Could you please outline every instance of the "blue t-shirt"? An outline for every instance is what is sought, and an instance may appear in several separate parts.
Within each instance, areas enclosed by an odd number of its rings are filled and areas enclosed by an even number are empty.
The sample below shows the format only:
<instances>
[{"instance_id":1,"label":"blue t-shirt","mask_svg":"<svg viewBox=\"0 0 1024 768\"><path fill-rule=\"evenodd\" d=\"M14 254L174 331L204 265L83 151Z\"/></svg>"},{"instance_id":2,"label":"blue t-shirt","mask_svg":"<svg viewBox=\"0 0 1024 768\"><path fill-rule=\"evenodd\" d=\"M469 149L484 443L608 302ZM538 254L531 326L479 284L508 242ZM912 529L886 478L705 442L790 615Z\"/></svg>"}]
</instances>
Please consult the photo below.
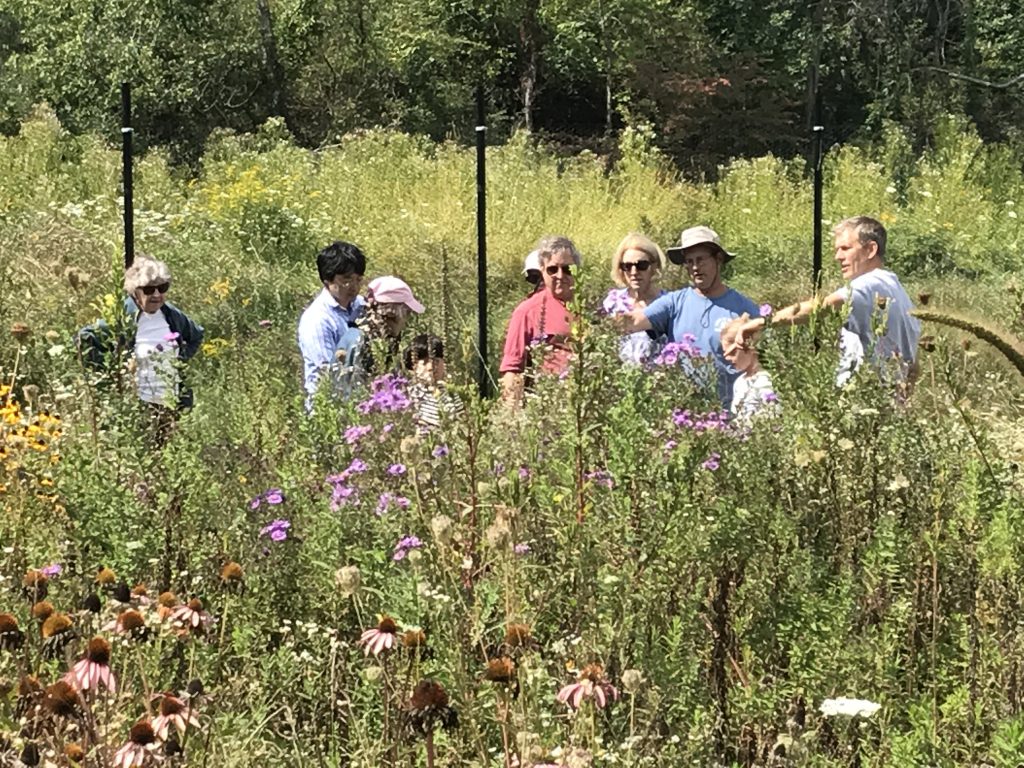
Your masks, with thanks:
<instances>
[{"instance_id":1,"label":"blue t-shirt","mask_svg":"<svg viewBox=\"0 0 1024 768\"><path fill-rule=\"evenodd\" d=\"M681 343L687 333L696 338L695 346L713 357L718 371L717 392L724 406L728 408L732 401L732 385L740 373L724 360L719 333L732 319L746 312L752 317L757 317L759 313L758 307L752 300L730 287L723 295L713 299L706 298L690 286L661 296L644 310L645 317L651 322L653 332L658 335L666 334L670 342Z\"/></svg>"}]
</instances>

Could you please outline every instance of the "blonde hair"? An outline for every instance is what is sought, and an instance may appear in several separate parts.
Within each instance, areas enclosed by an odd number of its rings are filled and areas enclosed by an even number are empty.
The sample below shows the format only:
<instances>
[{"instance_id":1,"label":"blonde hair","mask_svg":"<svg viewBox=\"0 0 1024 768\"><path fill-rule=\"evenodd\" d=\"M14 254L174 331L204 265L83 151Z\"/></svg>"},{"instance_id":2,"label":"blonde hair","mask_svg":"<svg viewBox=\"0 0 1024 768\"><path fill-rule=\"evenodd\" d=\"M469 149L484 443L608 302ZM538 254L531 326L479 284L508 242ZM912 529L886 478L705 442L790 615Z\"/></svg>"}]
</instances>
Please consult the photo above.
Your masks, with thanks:
<instances>
[{"instance_id":1,"label":"blonde hair","mask_svg":"<svg viewBox=\"0 0 1024 768\"><path fill-rule=\"evenodd\" d=\"M642 251L651 259L654 272L653 278L659 277L666 267L666 257L661 248L654 241L642 234L633 232L626 235L619 244L612 258L611 278L619 287L625 287L627 283L623 276L621 268L622 258L626 251L633 249Z\"/></svg>"},{"instance_id":2,"label":"blonde hair","mask_svg":"<svg viewBox=\"0 0 1024 768\"><path fill-rule=\"evenodd\" d=\"M126 293L132 294L141 287L171 282L171 273L166 263L152 258L143 254L136 254L132 264L125 272L123 285Z\"/></svg>"},{"instance_id":3,"label":"blonde hair","mask_svg":"<svg viewBox=\"0 0 1024 768\"><path fill-rule=\"evenodd\" d=\"M727 341L734 339L743 325L750 320L750 316L747 312L734 318L721 329L720 336L720 344L724 347ZM751 334L751 338L756 338L756 334Z\"/></svg>"}]
</instances>

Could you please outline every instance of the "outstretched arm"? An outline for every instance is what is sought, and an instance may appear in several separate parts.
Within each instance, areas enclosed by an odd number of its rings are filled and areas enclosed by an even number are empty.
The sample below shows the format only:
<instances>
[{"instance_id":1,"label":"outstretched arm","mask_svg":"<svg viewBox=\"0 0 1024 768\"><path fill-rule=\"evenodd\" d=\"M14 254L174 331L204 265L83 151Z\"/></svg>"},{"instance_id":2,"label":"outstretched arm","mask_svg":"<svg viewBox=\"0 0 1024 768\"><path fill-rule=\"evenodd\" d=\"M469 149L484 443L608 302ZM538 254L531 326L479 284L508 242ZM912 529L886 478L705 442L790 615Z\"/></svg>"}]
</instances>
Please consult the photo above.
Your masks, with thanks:
<instances>
[{"instance_id":1,"label":"outstretched arm","mask_svg":"<svg viewBox=\"0 0 1024 768\"><path fill-rule=\"evenodd\" d=\"M623 333L630 333L651 330L653 326L651 322L647 317L643 308L640 308L629 312L611 317L612 323Z\"/></svg>"},{"instance_id":2,"label":"outstretched arm","mask_svg":"<svg viewBox=\"0 0 1024 768\"><path fill-rule=\"evenodd\" d=\"M821 298L817 297L788 306L773 315L771 320L773 325L781 325L786 326L806 323L809 317L822 306L831 309L838 309L845 301L845 294L840 290ZM761 317L751 319L741 327L737 335L737 343L742 345L754 334L762 330L767 324L766 319Z\"/></svg>"}]
</instances>

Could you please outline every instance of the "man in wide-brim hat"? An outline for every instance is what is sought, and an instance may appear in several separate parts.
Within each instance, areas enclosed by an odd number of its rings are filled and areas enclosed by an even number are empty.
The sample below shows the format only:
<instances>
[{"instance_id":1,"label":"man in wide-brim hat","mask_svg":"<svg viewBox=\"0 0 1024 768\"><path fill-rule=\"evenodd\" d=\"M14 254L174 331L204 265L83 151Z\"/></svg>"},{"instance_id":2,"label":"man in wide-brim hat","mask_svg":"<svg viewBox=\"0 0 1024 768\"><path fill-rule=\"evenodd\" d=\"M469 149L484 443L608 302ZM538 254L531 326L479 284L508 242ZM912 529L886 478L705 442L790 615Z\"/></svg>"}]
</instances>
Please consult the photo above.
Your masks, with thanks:
<instances>
[{"instance_id":1,"label":"man in wide-brim hat","mask_svg":"<svg viewBox=\"0 0 1024 768\"><path fill-rule=\"evenodd\" d=\"M692 284L658 298L648 306L616 318L626 332L647 331L666 336L670 342L680 343L687 342L704 356L713 358L717 374L717 393L724 406L731 404L733 383L740 374L724 359L719 332L733 319L745 313L756 317L759 308L752 300L725 284L721 274L723 266L735 257L722 246L718 233L706 226L695 226L681 232L679 245L665 249L669 260L684 267ZM684 362L698 378L699 372L687 358Z\"/></svg>"}]
</instances>

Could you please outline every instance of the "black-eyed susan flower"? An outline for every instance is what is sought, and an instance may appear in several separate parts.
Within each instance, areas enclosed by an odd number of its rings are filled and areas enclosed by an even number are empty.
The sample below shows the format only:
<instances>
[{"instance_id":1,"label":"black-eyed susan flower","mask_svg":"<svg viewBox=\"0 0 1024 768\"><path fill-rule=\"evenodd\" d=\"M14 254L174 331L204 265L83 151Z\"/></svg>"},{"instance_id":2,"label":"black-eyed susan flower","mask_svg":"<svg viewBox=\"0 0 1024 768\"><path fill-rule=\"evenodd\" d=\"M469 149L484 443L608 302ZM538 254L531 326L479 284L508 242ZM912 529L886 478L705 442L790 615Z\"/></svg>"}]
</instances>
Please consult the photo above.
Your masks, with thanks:
<instances>
[{"instance_id":1,"label":"black-eyed susan flower","mask_svg":"<svg viewBox=\"0 0 1024 768\"><path fill-rule=\"evenodd\" d=\"M110 662L111 647L108 641L100 637L94 637L89 643L86 653L67 674L64 679L73 684L81 691L97 691L101 685L112 692L116 692L116 679L109 666Z\"/></svg>"},{"instance_id":2,"label":"black-eyed susan flower","mask_svg":"<svg viewBox=\"0 0 1024 768\"><path fill-rule=\"evenodd\" d=\"M180 738L184 739L186 731L189 726L199 728L200 723L190 704L168 691L160 695L159 712L158 716L153 719L152 725L157 738L167 742L172 725Z\"/></svg>"},{"instance_id":3,"label":"black-eyed susan flower","mask_svg":"<svg viewBox=\"0 0 1024 768\"><path fill-rule=\"evenodd\" d=\"M576 681L563 687L557 694L557 700L577 710L585 699L592 699L598 708L603 708L611 700L616 700L619 695L617 690L608 680L601 665L594 663L588 665L581 670Z\"/></svg>"},{"instance_id":4,"label":"black-eyed susan flower","mask_svg":"<svg viewBox=\"0 0 1024 768\"><path fill-rule=\"evenodd\" d=\"M377 626L366 630L362 633L359 642L364 650L364 656L370 655L379 656L383 651L392 649L395 645L398 626L394 619L386 615L382 615Z\"/></svg>"}]
</instances>

